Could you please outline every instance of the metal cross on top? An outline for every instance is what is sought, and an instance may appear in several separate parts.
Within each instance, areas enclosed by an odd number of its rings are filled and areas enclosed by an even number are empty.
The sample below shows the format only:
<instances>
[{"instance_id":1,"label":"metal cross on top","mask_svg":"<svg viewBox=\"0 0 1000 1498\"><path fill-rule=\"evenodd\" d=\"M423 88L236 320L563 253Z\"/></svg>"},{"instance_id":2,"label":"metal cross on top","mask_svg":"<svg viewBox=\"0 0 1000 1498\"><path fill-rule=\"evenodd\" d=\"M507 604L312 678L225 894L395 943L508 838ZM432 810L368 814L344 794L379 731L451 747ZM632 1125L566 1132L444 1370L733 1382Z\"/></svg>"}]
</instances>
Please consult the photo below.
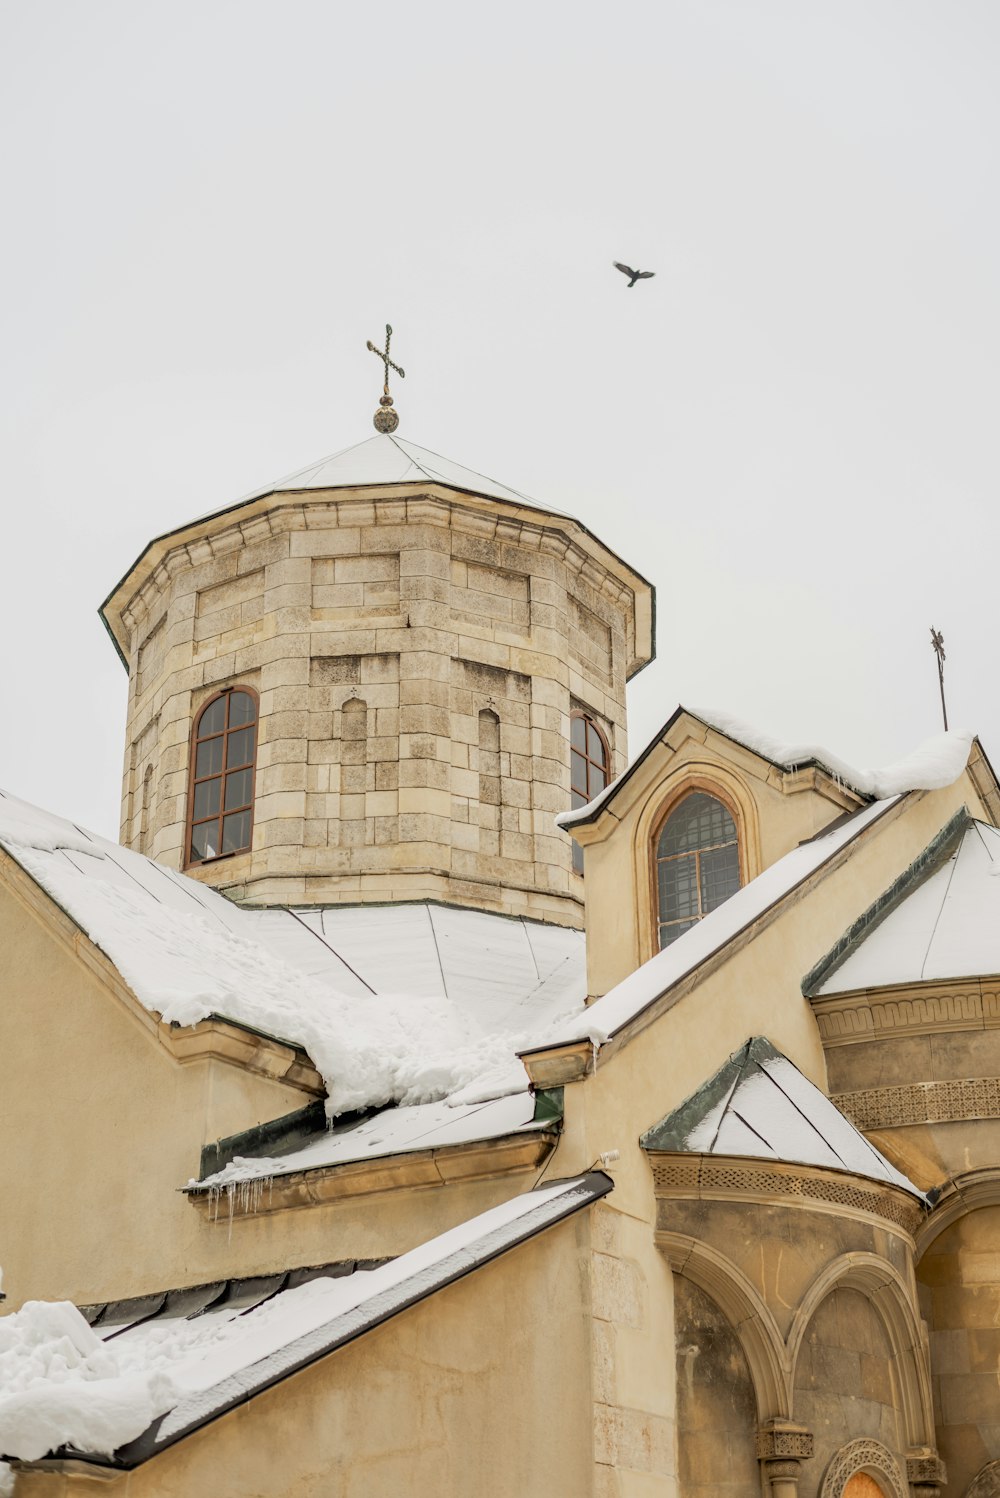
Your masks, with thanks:
<instances>
[{"instance_id":1,"label":"metal cross on top","mask_svg":"<svg viewBox=\"0 0 1000 1498\"><path fill-rule=\"evenodd\" d=\"M394 370L401 378L405 378L405 371L390 359L389 352L392 330L391 326L387 324L384 352L377 348L371 341L367 341L367 348L383 361L385 374L383 395L380 399L380 408L373 417L373 424L378 432L384 434L392 433L398 427L399 419L398 413L393 409L392 397L389 392L389 369Z\"/></svg>"}]
</instances>

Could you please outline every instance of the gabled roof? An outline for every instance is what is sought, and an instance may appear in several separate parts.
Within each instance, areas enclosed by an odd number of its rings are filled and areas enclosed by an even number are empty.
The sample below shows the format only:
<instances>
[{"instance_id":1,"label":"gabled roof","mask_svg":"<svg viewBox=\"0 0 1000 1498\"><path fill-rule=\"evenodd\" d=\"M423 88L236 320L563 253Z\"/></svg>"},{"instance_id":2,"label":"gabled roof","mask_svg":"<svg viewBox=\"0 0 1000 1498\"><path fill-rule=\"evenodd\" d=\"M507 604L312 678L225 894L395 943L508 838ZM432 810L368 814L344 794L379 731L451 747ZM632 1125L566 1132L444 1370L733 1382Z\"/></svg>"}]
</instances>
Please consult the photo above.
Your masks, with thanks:
<instances>
[{"instance_id":1,"label":"gabled roof","mask_svg":"<svg viewBox=\"0 0 1000 1498\"><path fill-rule=\"evenodd\" d=\"M557 824L568 830L595 821L608 808L658 746L663 742L683 715L748 750L767 764L787 773L814 766L865 801L884 799L914 789L937 789L953 783L966 767L974 740L971 734L955 731L935 735L895 763L881 769L856 769L821 747L811 744L785 745L724 713L685 709L681 704L625 771L588 804L557 816Z\"/></svg>"},{"instance_id":2,"label":"gabled roof","mask_svg":"<svg viewBox=\"0 0 1000 1498\"><path fill-rule=\"evenodd\" d=\"M333 1113L396 1102L421 1103L466 1091L466 1103L527 1089L527 1079L515 1051L554 1022L583 1010L586 993L583 933L538 922L429 904L301 910L240 908L209 886L0 791L0 850L5 850L110 960L144 1009L185 1027L215 1015L303 1048L327 1081Z\"/></svg>"},{"instance_id":3,"label":"gabled roof","mask_svg":"<svg viewBox=\"0 0 1000 1498\"><path fill-rule=\"evenodd\" d=\"M761 1158L847 1171L902 1188L919 1197L923 1194L884 1158L822 1092L764 1037L755 1037L734 1053L712 1078L640 1140L645 1150Z\"/></svg>"},{"instance_id":4,"label":"gabled roof","mask_svg":"<svg viewBox=\"0 0 1000 1498\"><path fill-rule=\"evenodd\" d=\"M908 984L1000 974L1000 831L990 825L964 817L955 835L943 838L938 857L919 861L878 906L865 913L818 971L808 990L815 997Z\"/></svg>"},{"instance_id":5,"label":"gabled roof","mask_svg":"<svg viewBox=\"0 0 1000 1498\"><path fill-rule=\"evenodd\" d=\"M50 1459L81 1459L96 1466L128 1470L251 1398L608 1194L614 1183L600 1171L526 1191L379 1267L332 1278L325 1275L274 1293L270 1284L257 1304L258 1284L246 1282L246 1299L202 1306L188 1319L184 1309L127 1325L103 1346L108 1359L96 1375L74 1363L67 1382L64 1359L65 1337L52 1337L53 1321L40 1321L51 1345L42 1336L32 1350L31 1386L18 1392L9 1418L0 1399L0 1456L39 1460L39 1430L51 1429L50 1391L55 1380L72 1395L58 1406L63 1445ZM41 1307L41 1311L67 1311L77 1322L69 1331L81 1355L101 1347L72 1307ZM143 1392L155 1418L134 1422ZM29 1338L39 1302L9 1318L27 1317ZM47 1355L54 1361L54 1380L38 1375ZM47 1413L39 1426L31 1421L33 1406ZM99 1430L97 1443L87 1435Z\"/></svg>"}]
</instances>

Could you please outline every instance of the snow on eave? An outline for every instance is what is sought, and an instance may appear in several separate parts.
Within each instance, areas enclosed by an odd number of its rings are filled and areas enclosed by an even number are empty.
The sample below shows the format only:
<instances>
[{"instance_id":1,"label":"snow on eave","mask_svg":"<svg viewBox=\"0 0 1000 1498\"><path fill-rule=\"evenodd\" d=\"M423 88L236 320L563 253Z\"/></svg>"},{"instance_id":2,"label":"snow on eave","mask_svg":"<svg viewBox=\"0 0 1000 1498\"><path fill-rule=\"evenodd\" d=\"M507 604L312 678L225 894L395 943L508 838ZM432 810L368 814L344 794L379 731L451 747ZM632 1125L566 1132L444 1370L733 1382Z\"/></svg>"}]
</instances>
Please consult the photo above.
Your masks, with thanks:
<instances>
[{"instance_id":1,"label":"snow on eave","mask_svg":"<svg viewBox=\"0 0 1000 1498\"><path fill-rule=\"evenodd\" d=\"M129 1470L257 1395L493 1260L604 1197L613 1189L613 1182L604 1172L592 1171L583 1176L535 1188L481 1214L376 1269L365 1271L367 1294L320 1323L310 1326L307 1319L285 1342L273 1334L258 1338L253 1359L244 1363L214 1354L218 1365L235 1364L214 1383L193 1391L150 1425L143 1435L118 1448L110 1459L63 1447L40 1462L24 1464L44 1468L49 1462L71 1459L97 1467ZM280 1295L270 1301L272 1309Z\"/></svg>"},{"instance_id":2,"label":"snow on eave","mask_svg":"<svg viewBox=\"0 0 1000 1498\"><path fill-rule=\"evenodd\" d=\"M708 961L716 957L748 927L780 906L784 900L898 804L901 798L896 796L867 806L787 853L678 938L585 1009L577 1027L567 1027L549 1045L532 1047L519 1052L523 1060L535 1052L588 1041L596 1047L608 1041Z\"/></svg>"},{"instance_id":3,"label":"snow on eave","mask_svg":"<svg viewBox=\"0 0 1000 1498\"><path fill-rule=\"evenodd\" d=\"M953 783L965 769L975 737L969 732L954 730L933 736L900 759L881 769L858 769L815 743L786 744L719 710L687 709L681 704L630 765L595 798L583 807L556 815L556 824L565 830L595 820L664 739L682 715L688 717L746 749L785 774L814 765L839 784L867 801L879 800L911 790L938 789Z\"/></svg>"},{"instance_id":4,"label":"snow on eave","mask_svg":"<svg viewBox=\"0 0 1000 1498\"><path fill-rule=\"evenodd\" d=\"M345 911L358 951L379 949L370 927L376 921L389 962L369 955L375 981L369 984L341 953L348 935L325 935L308 922L318 913L240 908L210 886L0 792L0 841L23 871L107 959L145 1012L186 1029L213 1017L302 1050L325 1081L329 1114L449 1098L465 1105L523 1091L527 1081L516 1051L581 1011L586 994L582 934L562 927L453 907L422 908L429 927L420 946L404 930L424 903ZM435 927L444 919L463 928L444 965ZM482 968L485 953L493 953L498 966ZM406 963L394 956L396 934ZM433 963L418 960L434 951Z\"/></svg>"}]
</instances>

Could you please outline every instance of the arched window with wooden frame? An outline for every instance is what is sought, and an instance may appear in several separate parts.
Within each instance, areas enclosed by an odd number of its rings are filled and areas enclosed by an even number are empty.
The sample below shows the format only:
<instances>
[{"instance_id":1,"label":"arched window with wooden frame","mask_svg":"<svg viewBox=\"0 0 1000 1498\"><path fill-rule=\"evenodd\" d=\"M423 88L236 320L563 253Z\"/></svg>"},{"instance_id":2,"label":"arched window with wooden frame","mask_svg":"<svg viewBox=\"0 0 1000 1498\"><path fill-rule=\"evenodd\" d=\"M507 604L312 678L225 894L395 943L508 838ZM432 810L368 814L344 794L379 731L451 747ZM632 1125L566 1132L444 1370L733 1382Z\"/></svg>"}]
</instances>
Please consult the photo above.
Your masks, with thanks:
<instances>
[{"instance_id":1,"label":"arched window with wooden frame","mask_svg":"<svg viewBox=\"0 0 1000 1498\"><path fill-rule=\"evenodd\" d=\"M733 812L721 797L699 788L691 790L671 807L654 840L655 893L658 945L662 950L738 890L742 885L739 834Z\"/></svg>"},{"instance_id":2,"label":"arched window with wooden frame","mask_svg":"<svg viewBox=\"0 0 1000 1498\"><path fill-rule=\"evenodd\" d=\"M201 706L193 729L187 818L186 865L194 865L250 849L252 834L258 710L258 698L251 688L241 686L227 688Z\"/></svg>"},{"instance_id":3,"label":"arched window with wooden frame","mask_svg":"<svg viewBox=\"0 0 1000 1498\"><path fill-rule=\"evenodd\" d=\"M589 803L606 787L610 779L610 753L606 737L593 718L581 710L575 710L571 715L570 767L571 771L571 808L575 810ZM574 872L583 874L583 848L573 842L572 865Z\"/></svg>"}]
</instances>

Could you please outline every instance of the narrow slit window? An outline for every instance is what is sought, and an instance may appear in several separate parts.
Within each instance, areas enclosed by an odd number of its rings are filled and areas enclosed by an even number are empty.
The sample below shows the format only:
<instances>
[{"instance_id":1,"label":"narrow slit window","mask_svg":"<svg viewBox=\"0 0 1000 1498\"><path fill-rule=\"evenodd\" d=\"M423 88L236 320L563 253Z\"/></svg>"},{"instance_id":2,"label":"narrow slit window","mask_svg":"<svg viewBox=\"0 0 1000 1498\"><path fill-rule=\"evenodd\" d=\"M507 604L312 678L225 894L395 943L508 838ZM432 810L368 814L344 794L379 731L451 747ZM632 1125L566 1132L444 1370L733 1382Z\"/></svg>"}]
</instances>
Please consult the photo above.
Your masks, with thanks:
<instances>
[{"instance_id":1,"label":"narrow slit window","mask_svg":"<svg viewBox=\"0 0 1000 1498\"><path fill-rule=\"evenodd\" d=\"M660 949L667 946L737 891L741 884L738 836L734 819L723 801L701 791L686 795L664 822L657 841L655 855L658 936Z\"/></svg>"},{"instance_id":2,"label":"narrow slit window","mask_svg":"<svg viewBox=\"0 0 1000 1498\"><path fill-rule=\"evenodd\" d=\"M602 732L592 718L582 712L575 712L571 718L570 768L571 772L571 808L575 810L587 804L607 786L610 776L610 758L607 743ZM575 873L583 874L583 848L574 841L572 853L572 866Z\"/></svg>"},{"instance_id":3,"label":"narrow slit window","mask_svg":"<svg viewBox=\"0 0 1000 1498\"><path fill-rule=\"evenodd\" d=\"M251 848L257 727L257 705L255 696L243 689L232 689L209 701L196 719L192 758L189 819L188 864L196 864Z\"/></svg>"}]
</instances>

